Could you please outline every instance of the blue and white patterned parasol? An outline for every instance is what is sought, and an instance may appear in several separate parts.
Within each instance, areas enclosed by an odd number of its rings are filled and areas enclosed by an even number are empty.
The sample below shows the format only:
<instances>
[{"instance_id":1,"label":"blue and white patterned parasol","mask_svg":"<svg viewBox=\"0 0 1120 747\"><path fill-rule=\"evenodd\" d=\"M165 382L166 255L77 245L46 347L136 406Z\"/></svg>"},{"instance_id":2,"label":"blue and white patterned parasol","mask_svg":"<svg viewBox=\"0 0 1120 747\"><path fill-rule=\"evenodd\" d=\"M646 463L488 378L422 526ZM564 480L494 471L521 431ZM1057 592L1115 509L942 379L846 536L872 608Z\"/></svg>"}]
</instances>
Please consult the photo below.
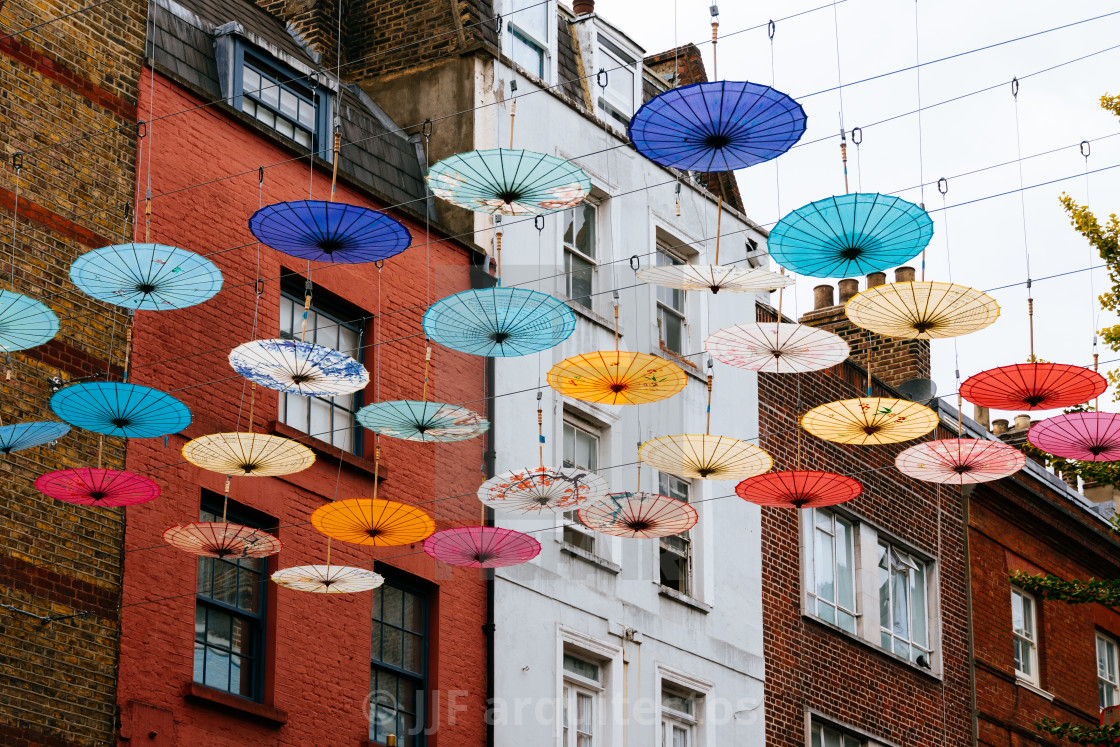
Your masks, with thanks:
<instances>
[{"instance_id":1,"label":"blue and white patterned parasol","mask_svg":"<svg viewBox=\"0 0 1120 747\"><path fill-rule=\"evenodd\" d=\"M350 356L331 348L297 340L276 338L249 342L236 347L229 355L230 364L238 374L260 385L283 392L311 396L326 397L353 393L364 388L369 383L369 376L364 366Z\"/></svg>"}]
</instances>

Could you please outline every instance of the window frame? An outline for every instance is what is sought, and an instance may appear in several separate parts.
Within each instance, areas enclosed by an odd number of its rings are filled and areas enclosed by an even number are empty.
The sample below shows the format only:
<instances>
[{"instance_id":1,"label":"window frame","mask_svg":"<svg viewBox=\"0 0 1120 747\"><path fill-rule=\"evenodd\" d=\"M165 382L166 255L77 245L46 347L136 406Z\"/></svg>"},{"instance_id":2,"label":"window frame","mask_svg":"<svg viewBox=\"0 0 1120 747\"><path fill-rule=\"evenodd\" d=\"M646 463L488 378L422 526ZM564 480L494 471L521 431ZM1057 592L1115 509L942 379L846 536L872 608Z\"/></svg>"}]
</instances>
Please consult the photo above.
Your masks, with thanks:
<instances>
[{"instance_id":1,"label":"window frame","mask_svg":"<svg viewBox=\"0 0 1120 747\"><path fill-rule=\"evenodd\" d=\"M659 343L660 348L676 355L684 355L690 346L689 334L690 328L688 317L688 298L687 291L657 285L654 292ZM658 241L655 247L655 266L676 266L689 264L687 260L671 250ZM668 316L674 317L679 323L678 340L680 350L670 347L664 319ZM679 297L680 308L676 308L671 301L664 300L662 296ZM660 261L663 257L670 261L666 263Z\"/></svg>"},{"instance_id":2,"label":"window frame","mask_svg":"<svg viewBox=\"0 0 1120 747\"><path fill-rule=\"evenodd\" d=\"M370 670L370 710L374 707L372 696L375 691L373 685L373 674L379 669L401 680L410 681L417 685L414 689L415 715L417 731L415 735L396 735L399 743L403 737L415 736L414 747L424 747L427 743L429 708L428 698L430 677L431 611L431 595L428 589L393 578L387 578L377 590L382 601L382 616L384 612L384 588L392 588L415 597L421 602L421 675L373 657L371 633ZM376 621L381 627L381 648L384 649L384 629L387 624L383 618L375 617L371 608L371 624ZM375 726L373 714L369 713L369 740L374 741L379 738L374 731ZM404 632L413 633L396 625L389 626ZM395 712L399 714L401 710L394 708Z\"/></svg>"},{"instance_id":3,"label":"window frame","mask_svg":"<svg viewBox=\"0 0 1120 747\"><path fill-rule=\"evenodd\" d=\"M704 695L677 685L670 680L662 679L660 691L660 718L662 747L674 747L672 728L683 728L687 736L687 743L684 747L698 747L700 701ZM665 703L665 694L667 689L672 694L686 699L692 703L693 713L689 714L668 707Z\"/></svg>"},{"instance_id":4,"label":"window frame","mask_svg":"<svg viewBox=\"0 0 1120 747\"><path fill-rule=\"evenodd\" d=\"M1037 598L1016 586L1011 585L1012 621L1011 631L1013 644L1012 649L1016 678L1040 688L1040 663L1038 653L1038 629ZM1026 635L1020 634L1015 628L1014 618L1016 597L1029 605L1029 619L1024 605L1024 623L1029 622L1031 630L1022 629ZM1033 671L1029 672L1021 670L1015 655L1016 645L1021 641L1028 645Z\"/></svg>"},{"instance_id":5,"label":"window frame","mask_svg":"<svg viewBox=\"0 0 1120 747\"><path fill-rule=\"evenodd\" d=\"M578 707L580 695L589 697L592 703L591 728L591 747L599 747L604 744L602 737L606 736L604 723L596 720L604 705L606 688L603 673L606 663L596 657L590 656L572 646L564 644L561 653L561 696L559 706L561 714L560 723L560 747L578 747L579 743ZM583 676L567 668L564 661L568 656L596 667L600 674L598 681ZM574 728L569 731L568 714L574 714L573 724Z\"/></svg>"},{"instance_id":6,"label":"window frame","mask_svg":"<svg viewBox=\"0 0 1120 747\"><path fill-rule=\"evenodd\" d=\"M858 523L836 511L825 508L813 508L808 511L806 550L810 557L806 565L806 577L805 592L810 608L807 612L817 619L840 628L853 635L858 635L861 614L859 610L858 571L859 548L857 539ZM850 541L852 604L852 609L845 608L839 598L839 583L840 573L838 532L836 526L839 521L846 525ZM819 555L817 548L818 531L832 538L832 575L834 592L832 600L825 599L819 592L817 566ZM818 524L819 515L829 515L831 532L824 531ZM830 621L819 612L820 604L833 608L834 620ZM848 630L840 621L841 611L852 619L852 630Z\"/></svg>"},{"instance_id":7,"label":"window frame","mask_svg":"<svg viewBox=\"0 0 1120 747\"><path fill-rule=\"evenodd\" d=\"M577 206L564 210L564 221L560 234L565 295L568 300L590 310L594 309L599 264L598 257L600 205L596 202L587 200ZM570 256L589 265L589 289L586 296L574 296L573 270L570 264ZM590 225L592 233L590 242L592 254L588 255L578 247L576 239L578 235L575 229L576 210L584 210L584 225L588 225L587 213L591 215ZM569 216L572 216L573 240L570 245L566 240Z\"/></svg>"},{"instance_id":8,"label":"window frame","mask_svg":"<svg viewBox=\"0 0 1120 747\"><path fill-rule=\"evenodd\" d=\"M840 739L840 747L868 747L868 741L836 726L814 718L810 723L809 744L814 747L819 743L821 747L825 747L826 732ZM812 739L819 733L820 735L819 742Z\"/></svg>"},{"instance_id":9,"label":"window frame","mask_svg":"<svg viewBox=\"0 0 1120 747\"><path fill-rule=\"evenodd\" d=\"M1101 711L1109 707L1120 705L1120 645L1114 637L1097 630L1095 637L1097 661L1098 693ZM1111 654L1112 675L1113 679L1107 679L1108 671L1102 672L1101 663L1101 653L1102 643ZM1106 689L1112 692L1111 702L1106 704L1104 696Z\"/></svg>"},{"instance_id":10,"label":"window frame","mask_svg":"<svg viewBox=\"0 0 1120 747\"><path fill-rule=\"evenodd\" d=\"M576 418L566 411L562 419L561 432L561 464L565 467L569 466L564 454L567 447L567 432L570 427L573 431L573 466L575 466L574 457L578 452L577 437L581 433L594 439L595 466L578 465L579 468L587 469L592 472L597 472L603 438L603 429ZM599 555L599 539L594 532L580 523L575 510L562 512L561 538L563 542L593 555Z\"/></svg>"},{"instance_id":11,"label":"window frame","mask_svg":"<svg viewBox=\"0 0 1120 747\"><path fill-rule=\"evenodd\" d=\"M506 0L504 4L506 25L510 39L506 49L509 58L518 69L546 83L551 83L552 51L551 45L557 33L555 27L557 16L552 2L547 0L543 3L545 40L540 39L524 24L518 23L518 16L524 9L519 10L514 7L515 0ZM518 42L528 47L534 47L540 50L540 73L529 70L517 60L514 50Z\"/></svg>"},{"instance_id":12,"label":"window frame","mask_svg":"<svg viewBox=\"0 0 1120 747\"><path fill-rule=\"evenodd\" d=\"M887 600L886 609L891 616L889 626L882 623L883 600L880 594L880 647L901 658L916 663L916 657L924 654L932 668L932 657L933 649L930 644L931 632L930 574L929 569L930 563L887 538L879 537L878 546L886 549L884 556L887 562L888 588L891 595ZM894 632L894 574L896 570L892 561L892 551L900 556L900 561L905 565L914 564L907 573L906 596L906 603L908 638L904 639ZM925 622L925 641L924 645L914 641L914 623L915 618L910 574L920 569L922 573L922 584L924 596L923 607ZM901 641L910 648L910 657L904 657L895 650L896 641ZM883 644L882 636L888 636L892 644L889 648ZM921 652L916 655L912 651L916 648ZM882 584L880 573L880 589Z\"/></svg>"},{"instance_id":13,"label":"window frame","mask_svg":"<svg viewBox=\"0 0 1120 747\"><path fill-rule=\"evenodd\" d=\"M695 597L695 576L694 563L695 549L690 529L679 534L660 538L658 544L658 560L660 573L659 584L662 588L666 588L686 596ZM674 497L672 490L666 487L674 481L685 487L685 503L691 503L692 482L664 472L658 472L658 492L663 495ZM665 572L664 561L666 555L674 556L679 564L683 562L683 581L677 589L665 583ZM682 543L682 548L674 547L671 542L675 539Z\"/></svg>"},{"instance_id":14,"label":"window frame","mask_svg":"<svg viewBox=\"0 0 1120 747\"><path fill-rule=\"evenodd\" d=\"M597 48L599 63L597 70L606 71L608 85L600 89L596 99L597 110L608 123L625 129L639 108L641 76L638 60L634 58L618 44L600 31L597 35ZM629 72L631 83L629 113L624 112L619 108L623 102L615 102L608 94L610 87L610 75L622 72L624 68Z\"/></svg>"}]
</instances>

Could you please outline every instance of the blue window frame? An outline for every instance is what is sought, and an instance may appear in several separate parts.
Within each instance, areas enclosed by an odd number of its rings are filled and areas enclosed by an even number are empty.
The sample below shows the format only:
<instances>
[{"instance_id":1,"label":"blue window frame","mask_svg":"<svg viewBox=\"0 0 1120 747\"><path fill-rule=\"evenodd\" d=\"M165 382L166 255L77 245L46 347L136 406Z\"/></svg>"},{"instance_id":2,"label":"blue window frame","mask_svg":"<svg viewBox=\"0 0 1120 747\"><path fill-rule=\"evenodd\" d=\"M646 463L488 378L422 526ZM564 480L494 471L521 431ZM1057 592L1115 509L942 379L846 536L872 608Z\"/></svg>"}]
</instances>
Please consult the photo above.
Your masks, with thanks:
<instances>
[{"instance_id":1,"label":"blue window frame","mask_svg":"<svg viewBox=\"0 0 1120 747\"><path fill-rule=\"evenodd\" d=\"M242 42L237 44L233 60L234 106L266 126L328 161L333 157L331 146L331 92L323 86L312 85L312 78L255 51Z\"/></svg>"},{"instance_id":2,"label":"blue window frame","mask_svg":"<svg viewBox=\"0 0 1120 747\"><path fill-rule=\"evenodd\" d=\"M209 687L260 702L263 695L265 636L265 616L268 582L268 559L198 557L193 680ZM257 513L236 506L231 503L226 520L265 529L275 526L275 521ZM222 521L221 497L204 492L200 521Z\"/></svg>"},{"instance_id":3,"label":"blue window frame","mask_svg":"<svg viewBox=\"0 0 1120 747\"><path fill-rule=\"evenodd\" d=\"M396 735L398 747L421 747L425 745L427 677L429 641L428 630L429 605L427 593L420 589L391 581L387 581L373 593L371 651L370 740L384 745L389 735Z\"/></svg>"}]
</instances>

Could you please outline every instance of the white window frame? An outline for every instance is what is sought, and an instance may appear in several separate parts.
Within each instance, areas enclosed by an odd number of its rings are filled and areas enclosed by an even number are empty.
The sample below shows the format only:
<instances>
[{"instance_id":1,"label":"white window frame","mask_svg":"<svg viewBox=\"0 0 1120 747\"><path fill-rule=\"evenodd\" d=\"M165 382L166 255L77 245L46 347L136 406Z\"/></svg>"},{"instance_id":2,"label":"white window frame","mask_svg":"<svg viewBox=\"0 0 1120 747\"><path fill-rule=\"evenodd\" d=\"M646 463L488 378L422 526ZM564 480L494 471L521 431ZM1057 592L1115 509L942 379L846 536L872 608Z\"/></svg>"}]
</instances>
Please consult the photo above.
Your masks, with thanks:
<instances>
[{"instance_id":1,"label":"white window frame","mask_svg":"<svg viewBox=\"0 0 1120 747\"><path fill-rule=\"evenodd\" d=\"M1098 692L1101 710L1113 706L1120 705L1120 647L1114 637L1098 632L1095 637L1098 668ZM1106 655L1102 661L1102 653ZM1109 673L1109 665L1112 665Z\"/></svg>"},{"instance_id":2,"label":"white window frame","mask_svg":"<svg viewBox=\"0 0 1120 747\"><path fill-rule=\"evenodd\" d=\"M588 309L594 309L598 271L600 207L597 202L588 200L565 211L560 234L565 295L571 301ZM569 255L590 265L590 288L586 297L573 295L572 269L569 265ZM584 211L585 226L589 213L592 233L591 242L591 256L577 247L575 227L576 211ZM566 240L569 217L573 220L573 240L570 245Z\"/></svg>"},{"instance_id":3,"label":"white window frame","mask_svg":"<svg viewBox=\"0 0 1120 747\"><path fill-rule=\"evenodd\" d=\"M581 432L595 440L594 465L576 465L596 473L602 450L604 434L603 429L574 416L565 410L562 424L561 437L561 461L563 465L568 466L564 454L567 443L567 433L569 428L573 430L573 448L578 453L575 440ZM581 524L574 510L564 512L561 536L564 542L594 555L601 555L598 538L594 532ZM583 542L572 542L572 538Z\"/></svg>"},{"instance_id":4,"label":"white window frame","mask_svg":"<svg viewBox=\"0 0 1120 747\"><path fill-rule=\"evenodd\" d=\"M1011 586L1013 654L1016 645L1023 644L1028 652L1030 661L1029 671L1021 669L1019 661L1015 661L1015 673L1017 678L1037 687L1040 687L1037 624L1037 601L1034 596L1017 587ZM1018 598L1023 612L1024 624L1023 629L1017 629L1014 622L1016 602Z\"/></svg>"},{"instance_id":5,"label":"white window frame","mask_svg":"<svg viewBox=\"0 0 1120 747\"><path fill-rule=\"evenodd\" d=\"M504 4L506 33L508 40L504 44L504 51L519 69L549 84L552 79L553 42L556 36L557 12L554 4L549 1L531 10L537 11L542 7L545 15L545 26L544 30L546 38L542 39L524 23L519 23L519 16L523 16L525 11L517 11L514 6L516 0L506 0ZM541 55L540 72L529 70L516 60L514 49L518 43L539 49ZM534 5L536 0L527 0L527 5Z\"/></svg>"},{"instance_id":6,"label":"white window frame","mask_svg":"<svg viewBox=\"0 0 1120 747\"><path fill-rule=\"evenodd\" d=\"M690 529L678 535L660 538L658 548L658 567L660 572L662 556L667 553L684 562L684 578L681 588L676 589L661 583L659 574L659 583L663 588L667 588L686 596L693 597L697 596L695 592L696 581L694 567L694 554L693 537ZM684 487L685 502L690 504L692 496L692 483L667 473L658 472L658 493L672 497L679 498L668 486L675 482ZM674 545L674 540L684 546L679 548Z\"/></svg>"},{"instance_id":7,"label":"white window frame","mask_svg":"<svg viewBox=\"0 0 1120 747\"><path fill-rule=\"evenodd\" d=\"M606 71L608 86L604 88L598 88L597 78L592 80L596 87L596 108L601 117L611 126L624 129L639 107L641 84L641 71L640 60L624 49L624 45L609 37L600 31L597 35L598 64L596 71ZM608 96L610 76L620 74L623 68L627 68L632 79L629 112L623 111L624 103L614 101ZM607 43L619 51L607 49Z\"/></svg>"},{"instance_id":8,"label":"white window frame","mask_svg":"<svg viewBox=\"0 0 1120 747\"><path fill-rule=\"evenodd\" d=\"M857 634L861 614L859 610L858 575L859 554L856 523L834 510L815 508L807 511L805 547L807 558L805 565L807 606L808 613L816 618L845 630L853 635ZM839 598L839 580L840 576L839 547L837 527L838 522L846 525L850 542L852 603L850 608L845 606ZM832 563L833 599L829 600L819 596L817 566L820 560L817 548L820 535L831 537L832 545ZM821 614L821 605L833 609L832 620ZM851 618L851 630L841 623L841 612ZM821 516L828 516L828 529L817 526Z\"/></svg>"},{"instance_id":9,"label":"white window frame","mask_svg":"<svg viewBox=\"0 0 1120 747\"><path fill-rule=\"evenodd\" d=\"M688 299L687 291L657 286L654 291L659 343L660 348L677 355L685 355L690 349L690 327L688 317ZM655 266L680 265L688 264L687 260L658 241L655 250ZM678 351L669 346L666 325L663 320L667 317L676 317L680 325ZM680 308L676 308L671 301L664 300L663 296L673 297L679 294ZM663 262L662 257L669 261Z\"/></svg>"},{"instance_id":10,"label":"white window frame","mask_svg":"<svg viewBox=\"0 0 1120 747\"><path fill-rule=\"evenodd\" d=\"M894 612L895 606L893 596L887 602L886 609L891 617L889 624L884 625L880 613L880 646L898 656L914 661L917 656L924 654L928 662L932 657L932 647L930 643L931 616L930 611L930 564L907 549L899 546L888 539L880 538L879 547L885 549L884 557L888 565L888 588L893 595L894 583L894 574L902 572L897 566L901 565L909 570L903 571L907 576L905 605L908 632L905 638L894 631ZM910 575L921 571L923 597L923 613L925 625L925 642L916 641L914 633L914 601L909 581ZM910 657L904 657L894 649L899 641L910 648ZM890 640L890 648L883 641L884 636ZM881 597L879 611L883 610ZM913 649L918 649L920 653L915 655ZM894 562L894 556L898 556L898 563Z\"/></svg>"},{"instance_id":11,"label":"white window frame","mask_svg":"<svg viewBox=\"0 0 1120 747\"><path fill-rule=\"evenodd\" d=\"M661 747L666 722L691 726L691 740L688 747L711 747L716 744L713 731L714 725L708 717L707 711L709 698L714 686L713 682L659 663L656 667L655 681L656 703L657 710L655 722L658 729L656 740L657 747ZM662 695L667 687L679 693L691 695L695 712L691 716L664 708ZM667 747L673 747L670 740Z\"/></svg>"},{"instance_id":12,"label":"white window frame","mask_svg":"<svg viewBox=\"0 0 1120 747\"><path fill-rule=\"evenodd\" d=\"M596 733L593 747L606 747L621 743L623 715L621 693L621 679L614 676L620 669L622 651L621 647L600 640L580 631L557 624L556 673L556 683L555 744L559 747L569 747L564 742L564 701L565 687L597 692ZM598 684L565 669L563 663L565 654L599 665L600 676Z\"/></svg>"},{"instance_id":13,"label":"white window frame","mask_svg":"<svg viewBox=\"0 0 1120 747\"><path fill-rule=\"evenodd\" d=\"M839 738L840 742L839 747L864 747L868 744L865 740L858 738L843 730L821 721L814 720L810 726L809 743L812 747L834 747L835 743L830 744L824 740L828 737Z\"/></svg>"}]
</instances>

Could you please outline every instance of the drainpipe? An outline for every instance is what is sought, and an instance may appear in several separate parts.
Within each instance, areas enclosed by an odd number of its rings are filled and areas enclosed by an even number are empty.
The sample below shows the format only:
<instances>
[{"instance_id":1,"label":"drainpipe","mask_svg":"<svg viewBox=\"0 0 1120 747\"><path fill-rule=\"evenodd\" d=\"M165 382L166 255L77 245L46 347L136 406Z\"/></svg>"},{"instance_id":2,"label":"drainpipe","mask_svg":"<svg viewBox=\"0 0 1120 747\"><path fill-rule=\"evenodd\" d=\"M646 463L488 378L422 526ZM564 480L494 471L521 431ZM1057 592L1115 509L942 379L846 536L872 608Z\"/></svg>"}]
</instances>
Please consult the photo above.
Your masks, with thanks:
<instances>
[{"instance_id":1,"label":"drainpipe","mask_svg":"<svg viewBox=\"0 0 1120 747\"><path fill-rule=\"evenodd\" d=\"M961 493L963 528L963 547L966 579L965 588L965 598L967 625L967 652L969 668L969 678L970 688L972 745L978 745L978 715L976 685L976 670L974 648L974 632L972 594L971 565L969 538L970 512L970 499L976 485L963 485L961 489Z\"/></svg>"}]
</instances>

